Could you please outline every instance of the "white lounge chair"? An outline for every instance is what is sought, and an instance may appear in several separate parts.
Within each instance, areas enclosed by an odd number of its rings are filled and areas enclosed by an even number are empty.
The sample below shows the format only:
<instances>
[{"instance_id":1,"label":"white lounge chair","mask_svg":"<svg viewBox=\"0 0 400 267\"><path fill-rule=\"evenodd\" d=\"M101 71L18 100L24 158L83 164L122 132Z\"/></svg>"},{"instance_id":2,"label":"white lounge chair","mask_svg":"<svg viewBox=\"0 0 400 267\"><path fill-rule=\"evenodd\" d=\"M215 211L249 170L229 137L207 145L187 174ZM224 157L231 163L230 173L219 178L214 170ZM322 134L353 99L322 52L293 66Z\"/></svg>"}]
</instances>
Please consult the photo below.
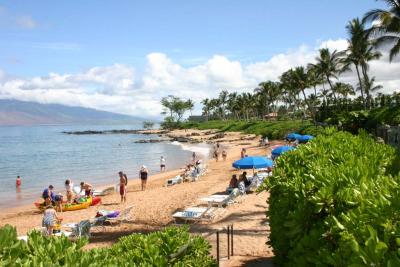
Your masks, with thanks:
<instances>
[{"instance_id":1,"label":"white lounge chair","mask_svg":"<svg viewBox=\"0 0 400 267\"><path fill-rule=\"evenodd\" d=\"M228 205L234 203L234 199L239 195L239 190L235 188L232 191L229 195L227 194L220 195L216 194L217 195L211 195L206 197L200 198L200 201L207 202L209 206L217 205L220 209L221 208L225 205Z\"/></svg>"},{"instance_id":2,"label":"white lounge chair","mask_svg":"<svg viewBox=\"0 0 400 267\"><path fill-rule=\"evenodd\" d=\"M191 221L195 222L205 220L203 221L208 221L212 220L215 216L214 210L210 207L189 207L182 211L177 212L172 215L172 217L176 220L174 221L181 220L182 220L186 222Z\"/></svg>"},{"instance_id":3,"label":"white lounge chair","mask_svg":"<svg viewBox=\"0 0 400 267\"><path fill-rule=\"evenodd\" d=\"M183 177L182 177L179 175L177 175L177 176L171 179L167 180L166 184L164 185L167 186L171 186L177 184L179 184L183 182Z\"/></svg>"},{"instance_id":4,"label":"white lounge chair","mask_svg":"<svg viewBox=\"0 0 400 267\"><path fill-rule=\"evenodd\" d=\"M133 217L131 213L132 210L134 206L129 206L120 212L120 213L117 217L113 218L108 218L105 220L111 223L119 223L133 221Z\"/></svg>"}]
</instances>

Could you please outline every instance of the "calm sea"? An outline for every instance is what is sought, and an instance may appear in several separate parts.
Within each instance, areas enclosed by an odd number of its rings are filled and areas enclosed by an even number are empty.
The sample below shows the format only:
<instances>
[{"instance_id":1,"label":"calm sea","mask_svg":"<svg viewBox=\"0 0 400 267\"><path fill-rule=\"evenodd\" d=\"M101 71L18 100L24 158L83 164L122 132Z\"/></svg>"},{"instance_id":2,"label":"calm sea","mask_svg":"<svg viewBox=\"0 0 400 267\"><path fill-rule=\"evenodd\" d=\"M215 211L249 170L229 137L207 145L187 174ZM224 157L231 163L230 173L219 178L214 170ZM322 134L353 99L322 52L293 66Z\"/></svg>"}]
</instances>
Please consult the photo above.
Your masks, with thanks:
<instances>
[{"instance_id":1,"label":"calm sea","mask_svg":"<svg viewBox=\"0 0 400 267\"><path fill-rule=\"evenodd\" d=\"M129 179L136 179L141 165L146 165L151 173L158 172L160 156L162 155L167 159L167 169L175 169L181 167L190 160L192 150L206 156L208 152L208 145L193 146L176 143L134 143L138 140L160 138L156 135L112 134L92 135L71 135L63 134L62 131L102 130L119 129L139 129L141 125L116 125L93 126L83 125L64 126L14 126L0 127L0 208L17 206L30 203L34 200L40 198L42 190L50 184L54 185L55 191L64 193L64 182L66 178L71 178L76 186L83 180L97 186L118 183L118 177L117 173L121 170L125 172ZM20 190L16 190L15 181L18 174L22 177L22 185Z\"/></svg>"}]
</instances>

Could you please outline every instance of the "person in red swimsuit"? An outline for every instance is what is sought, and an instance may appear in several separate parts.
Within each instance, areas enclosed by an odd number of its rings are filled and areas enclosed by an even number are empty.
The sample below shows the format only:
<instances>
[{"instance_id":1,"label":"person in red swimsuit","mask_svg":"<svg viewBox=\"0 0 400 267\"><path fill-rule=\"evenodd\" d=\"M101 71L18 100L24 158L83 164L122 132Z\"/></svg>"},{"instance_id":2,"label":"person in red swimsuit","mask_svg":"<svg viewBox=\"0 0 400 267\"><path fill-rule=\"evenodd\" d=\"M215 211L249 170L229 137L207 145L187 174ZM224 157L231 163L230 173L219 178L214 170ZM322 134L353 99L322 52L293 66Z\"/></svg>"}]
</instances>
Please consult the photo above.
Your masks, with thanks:
<instances>
[{"instance_id":1,"label":"person in red swimsuit","mask_svg":"<svg viewBox=\"0 0 400 267\"><path fill-rule=\"evenodd\" d=\"M22 183L20 176L17 176L16 183L16 187L20 187Z\"/></svg>"}]
</instances>

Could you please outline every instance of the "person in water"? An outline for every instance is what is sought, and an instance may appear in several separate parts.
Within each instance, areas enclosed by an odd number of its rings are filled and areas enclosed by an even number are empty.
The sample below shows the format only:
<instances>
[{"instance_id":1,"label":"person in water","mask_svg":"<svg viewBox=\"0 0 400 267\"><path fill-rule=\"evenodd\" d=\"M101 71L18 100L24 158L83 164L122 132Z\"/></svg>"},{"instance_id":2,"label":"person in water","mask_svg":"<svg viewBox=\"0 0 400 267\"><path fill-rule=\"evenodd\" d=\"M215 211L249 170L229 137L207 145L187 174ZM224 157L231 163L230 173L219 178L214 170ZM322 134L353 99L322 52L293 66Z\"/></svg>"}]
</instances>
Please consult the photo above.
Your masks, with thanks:
<instances>
[{"instance_id":1,"label":"person in water","mask_svg":"<svg viewBox=\"0 0 400 267\"><path fill-rule=\"evenodd\" d=\"M139 176L141 180L141 188L143 192L146 188L146 185L148 177L148 171L146 167L147 166L142 165L141 170L140 168Z\"/></svg>"},{"instance_id":2,"label":"person in water","mask_svg":"<svg viewBox=\"0 0 400 267\"><path fill-rule=\"evenodd\" d=\"M163 155L162 157L161 155L160 162L160 171L162 172L166 170L166 160Z\"/></svg>"},{"instance_id":3,"label":"person in water","mask_svg":"<svg viewBox=\"0 0 400 267\"><path fill-rule=\"evenodd\" d=\"M20 187L22 183L20 176L17 176L16 183L16 187Z\"/></svg>"},{"instance_id":4,"label":"person in water","mask_svg":"<svg viewBox=\"0 0 400 267\"><path fill-rule=\"evenodd\" d=\"M59 218L56 211L52 205L47 205L43 215L42 225L45 227L46 227L46 231L48 235L52 235L53 233L54 226L56 225L57 221L59 221L62 219L60 218Z\"/></svg>"},{"instance_id":5,"label":"person in water","mask_svg":"<svg viewBox=\"0 0 400 267\"><path fill-rule=\"evenodd\" d=\"M126 191L127 182L126 175L121 171L117 174L119 174L119 188L121 199L121 203L126 202L126 197L127 189Z\"/></svg>"},{"instance_id":6,"label":"person in water","mask_svg":"<svg viewBox=\"0 0 400 267\"><path fill-rule=\"evenodd\" d=\"M82 182L80 183L81 189L80 193L81 192L83 191L85 192L85 196L88 197L92 195L92 185L89 184L84 182Z\"/></svg>"}]
</instances>

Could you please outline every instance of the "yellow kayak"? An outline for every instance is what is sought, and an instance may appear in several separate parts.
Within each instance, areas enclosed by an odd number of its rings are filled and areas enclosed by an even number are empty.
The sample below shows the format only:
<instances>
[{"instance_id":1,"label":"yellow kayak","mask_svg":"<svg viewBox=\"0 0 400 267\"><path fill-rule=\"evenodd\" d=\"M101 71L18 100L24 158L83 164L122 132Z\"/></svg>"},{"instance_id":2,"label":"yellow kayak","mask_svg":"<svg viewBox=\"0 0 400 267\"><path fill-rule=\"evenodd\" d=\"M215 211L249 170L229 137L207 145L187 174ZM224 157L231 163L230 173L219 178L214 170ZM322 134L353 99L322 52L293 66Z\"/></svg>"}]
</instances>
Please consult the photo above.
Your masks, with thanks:
<instances>
[{"instance_id":1,"label":"yellow kayak","mask_svg":"<svg viewBox=\"0 0 400 267\"><path fill-rule=\"evenodd\" d=\"M92 197L88 197L85 202L69 204L70 203L63 203L62 206L62 211L73 211L77 210L84 209L88 208L92 203ZM45 207L43 203L36 202L34 203L37 208L41 210L44 210ZM58 207L55 208L57 209L55 210L60 211Z\"/></svg>"}]
</instances>

